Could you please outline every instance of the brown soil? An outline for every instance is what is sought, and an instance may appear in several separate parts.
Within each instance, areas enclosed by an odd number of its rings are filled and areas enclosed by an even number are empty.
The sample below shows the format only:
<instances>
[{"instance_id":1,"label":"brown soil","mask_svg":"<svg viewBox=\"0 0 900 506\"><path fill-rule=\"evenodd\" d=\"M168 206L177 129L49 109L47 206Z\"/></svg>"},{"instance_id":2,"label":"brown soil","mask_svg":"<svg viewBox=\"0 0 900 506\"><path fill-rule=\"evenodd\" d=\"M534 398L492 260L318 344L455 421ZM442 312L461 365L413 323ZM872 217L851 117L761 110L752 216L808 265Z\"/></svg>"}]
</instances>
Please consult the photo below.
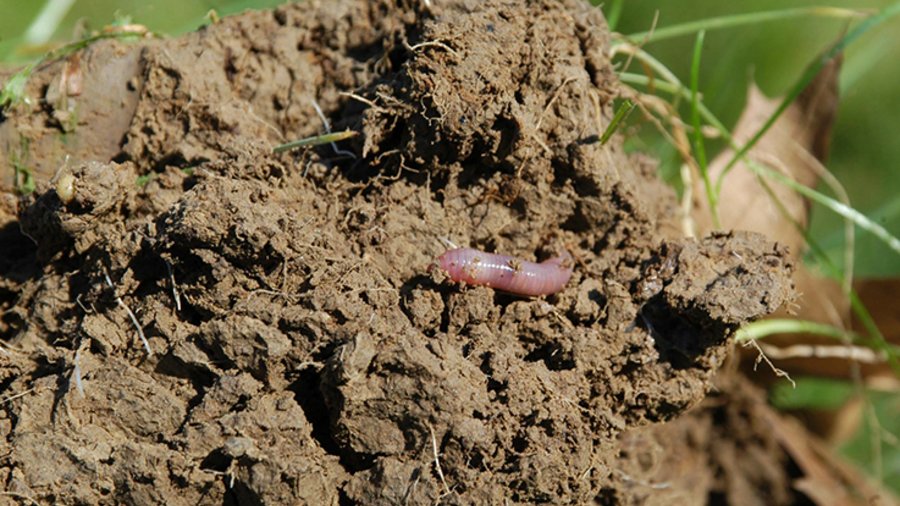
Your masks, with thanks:
<instances>
[{"instance_id":1,"label":"brown soil","mask_svg":"<svg viewBox=\"0 0 900 506\"><path fill-rule=\"evenodd\" d=\"M179 39L96 43L81 54L84 89L77 97L59 93L63 62L46 65L30 80L28 92L40 102L8 112L0 127L4 164L16 158L34 171L39 191L18 201L6 187L0 207L0 334L3 344L0 481L9 500L70 504L558 504L793 503L804 496L791 485L799 471L766 422L767 409L753 388L738 379L719 382L715 396L702 404L733 347L729 334L741 323L770 313L791 296L790 263L783 249L754 234L719 234L698 241L679 238L674 194L657 179L652 161L623 153L620 139L598 143L619 88L606 54L609 36L600 12L576 0L410 2L343 0L320 6L314 2L233 17ZM576 257L575 274L563 292L541 299L521 299L484 288L455 286L429 266L445 248L444 241L540 260L563 247ZM362 132L353 142L275 155L272 146L323 131L315 102L335 128ZM129 311L145 335L152 355L146 352Z\"/></svg>"}]
</instances>

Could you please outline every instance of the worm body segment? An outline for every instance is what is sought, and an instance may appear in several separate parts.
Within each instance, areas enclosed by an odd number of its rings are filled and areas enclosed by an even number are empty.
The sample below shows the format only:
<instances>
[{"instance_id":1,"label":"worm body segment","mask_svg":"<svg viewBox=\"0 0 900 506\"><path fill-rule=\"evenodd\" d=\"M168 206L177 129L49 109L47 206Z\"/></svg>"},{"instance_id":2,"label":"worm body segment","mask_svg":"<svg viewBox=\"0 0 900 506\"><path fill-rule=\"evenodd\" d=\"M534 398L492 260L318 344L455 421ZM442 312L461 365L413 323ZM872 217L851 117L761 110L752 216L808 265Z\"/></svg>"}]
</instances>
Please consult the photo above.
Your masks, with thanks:
<instances>
[{"instance_id":1,"label":"worm body segment","mask_svg":"<svg viewBox=\"0 0 900 506\"><path fill-rule=\"evenodd\" d=\"M488 253L469 248L458 248L447 251L438 258L438 264L454 282L464 282L471 285L481 285L518 295L529 296L538 296L551 294L560 291L568 282L573 272L573 259L568 253L537 263L522 260L511 256Z\"/></svg>"}]
</instances>

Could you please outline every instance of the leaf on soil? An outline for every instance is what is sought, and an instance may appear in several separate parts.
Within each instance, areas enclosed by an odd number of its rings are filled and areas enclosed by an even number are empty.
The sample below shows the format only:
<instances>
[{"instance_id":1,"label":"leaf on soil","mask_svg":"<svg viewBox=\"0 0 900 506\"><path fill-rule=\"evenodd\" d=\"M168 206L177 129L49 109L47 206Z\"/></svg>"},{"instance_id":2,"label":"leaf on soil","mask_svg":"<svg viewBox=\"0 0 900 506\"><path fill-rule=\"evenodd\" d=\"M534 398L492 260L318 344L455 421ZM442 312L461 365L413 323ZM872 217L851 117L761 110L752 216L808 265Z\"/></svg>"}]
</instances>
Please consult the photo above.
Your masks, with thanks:
<instances>
[{"instance_id":1,"label":"leaf on soil","mask_svg":"<svg viewBox=\"0 0 900 506\"><path fill-rule=\"evenodd\" d=\"M814 187L818 180L821 163L826 157L838 100L837 82L841 59L837 58L828 64L810 85L748 153L748 158L785 173L801 184ZM803 236L783 214L779 208L779 202L791 219L806 227L809 207L805 198L782 185L771 184L766 188L744 161L738 161L723 181L719 198L721 224L726 229L749 230L759 232L789 247L793 255L799 255L804 245ZM755 85L750 85L747 103L733 133L736 144L742 145L758 131L780 104L780 100L767 98ZM734 154L734 150L728 148L711 162L709 169L712 180L718 179ZM700 196L695 214L700 229L708 233L712 228L708 202ZM693 194L701 196L705 193L698 187Z\"/></svg>"},{"instance_id":2,"label":"leaf on soil","mask_svg":"<svg viewBox=\"0 0 900 506\"><path fill-rule=\"evenodd\" d=\"M824 169L821 163L827 156L838 99L838 76L842 60L839 56L830 62L748 153L747 158L783 173L801 184L814 187ZM764 182L742 161L738 161L730 172L724 177L719 198L721 225L726 229L757 231L782 244L787 245L792 256L798 258L806 247L802 231L808 223L809 205L805 198L784 185ZM811 273L800 262L794 278L800 298L796 316L808 320L844 327L849 323L849 304L838 283ZM733 136L737 145L742 145L757 132L780 104L780 99L769 99L755 86L751 85L746 106L734 130ZM702 190L697 188L694 194L699 196L695 206L695 218L701 233L709 233L713 228L710 211ZM735 151L728 148L711 162L709 170L713 181L718 180Z\"/></svg>"},{"instance_id":3,"label":"leaf on soil","mask_svg":"<svg viewBox=\"0 0 900 506\"><path fill-rule=\"evenodd\" d=\"M806 186L815 187L824 168L822 162L826 159L838 101L838 76L842 60L840 56L830 62L748 153L747 159L773 169ZM757 231L788 247L791 256L798 259L806 247L803 231L808 223L810 205L804 197L782 184L763 181L748 165L746 160L739 160L722 181L719 211L722 228ZM794 281L799 298L788 315L783 311L775 316L789 316L843 328L850 325L850 303L838 282L815 274L798 261ZM782 100L768 98L756 87L751 85L746 106L733 132L735 144L741 146L754 136L780 104ZM778 366L793 375L843 376L847 374L847 361L802 358L779 362ZM714 229L708 203L697 178L695 213L698 231L705 234ZM771 344L791 345L800 343L835 344L816 337L793 334L789 336L774 336L767 341ZM726 149L709 166L711 180L717 181L734 155L734 150Z\"/></svg>"}]
</instances>

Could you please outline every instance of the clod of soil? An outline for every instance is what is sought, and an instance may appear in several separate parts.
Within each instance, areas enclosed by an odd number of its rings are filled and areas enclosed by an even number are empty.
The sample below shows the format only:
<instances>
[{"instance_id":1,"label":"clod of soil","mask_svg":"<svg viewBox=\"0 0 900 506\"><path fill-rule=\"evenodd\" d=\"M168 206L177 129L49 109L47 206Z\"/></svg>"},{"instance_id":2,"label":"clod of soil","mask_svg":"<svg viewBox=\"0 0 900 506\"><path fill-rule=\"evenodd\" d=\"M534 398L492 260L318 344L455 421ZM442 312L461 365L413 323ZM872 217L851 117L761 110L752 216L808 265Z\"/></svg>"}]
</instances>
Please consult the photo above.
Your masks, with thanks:
<instances>
[{"instance_id":1,"label":"clod of soil","mask_svg":"<svg viewBox=\"0 0 900 506\"><path fill-rule=\"evenodd\" d=\"M790 266L784 250L753 234L718 234L699 240L681 238L673 225L677 204L646 158L624 154L620 139L599 143L619 87L607 57L608 31L600 12L578 1L408 2L347 0L296 5L229 18L179 39L97 43L82 53L85 89L65 105L78 116L72 131L61 128L54 100L11 112L0 127L0 145L17 146L41 182L39 190L4 217L0 333L5 343L3 391L21 396L4 404L0 427L5 447L0 479L15 496L62 504L392 504L635 503L654 495L631 445L666 430L659 422L681 418L670 434L711 419L684 413L706 396L732 345L730 335L740 324L771 312L791 296ZM485 288L457 287L429 266L446 247L442 240L539 261L563 247L577 260L574 275L563 291L542 299L521 299ZM333 128L362 131L356 142L275 155L272 146L324 130L317 107ZM727 490L712 478L697 483L673 480L664 497L711 497ZM32 94L49 98L62 63L44 67L28 84ZM760 479L755 498L791 499L788 480ZM780 465L777 449L763 448L758 465ZM681 447L684 441L660 436L653 448ZM71 175L72 192L56 193L56 182Z\"/></svg>"}]
</instances>

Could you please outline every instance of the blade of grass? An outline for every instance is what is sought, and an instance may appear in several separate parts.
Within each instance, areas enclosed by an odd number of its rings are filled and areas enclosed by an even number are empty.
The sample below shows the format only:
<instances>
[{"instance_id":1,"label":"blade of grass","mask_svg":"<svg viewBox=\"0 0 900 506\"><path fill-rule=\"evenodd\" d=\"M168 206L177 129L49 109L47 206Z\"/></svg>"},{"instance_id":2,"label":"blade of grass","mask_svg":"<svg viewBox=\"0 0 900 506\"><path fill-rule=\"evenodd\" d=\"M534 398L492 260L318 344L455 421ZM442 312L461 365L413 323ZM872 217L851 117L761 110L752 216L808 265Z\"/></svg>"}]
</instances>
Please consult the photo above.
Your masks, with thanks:
<instances>
[{"instance_id":1,"label":"blade of grass","mask_svg":"<svg viewBox=\"0 0 900 506\"><path fill-rule=\"evenodd\" d=\"M304 138L276 146L273 150L274 153L279 153L299 147L323 145L351 138L359 134L358 132L350 130L331 133Z\"/></svg>"},{"instance_id":2,"label":"blade of grass","mask_svg":"<svg viewBox=\"0 0 900 506\"><path fill-rule=\"evenodd\" d=\"M844 218L844 248L843 252L844 272L844 276L842 286L844 293L849 293L852 287L854 272L854 263L856 243L854 223L849 218ZM821 179L844 206L851 207L849 195L844 187L836 177L822 165L816 165L818 173ZM810 154L810 158L815 158Z\"/></svg>"},{"instance_id":3,"label":"blade of grass","mask_svg":"<svg viewBox=\"0 0 900 506\"><path fill-rule=\"evenodd\" d=\"M599 141L601 145L605 145L616 131L622 122L631 112L634 109L635 105L630 99L626 99L616 112L614 116L602 135Z\"/></svg>"},{"instance_id":4,"label":"blade of grass","mask_svg":"<svg viewBox=\"0 0 900 506\"><path fill-rule=\"evenodd\" d=\"M613 39L610 55L610 59L620 54L625 54L629 56L629 60L633 58L643 63L664 80L677 85L682 86L681 82L673 72L661 62L638 46L622 39ZM621 74L627 72L627 68L623 68L617 73Z\"/></svg>"},{"instance_id":5,"label":"blade of grass","mask_svg":"<svg viewBox=\"0 0 900 506\"><path fill-rule=\"evenodd\" d=\"M888 362L896 374L900 376L900 354L887 341L855 290L851 288L847 294L851 305L851 309L868 334L866 345L877 351L883 351L888 358ZM824 269L825 275L842 282L845 276L844 272L833 263L819 243L802 224L793 219L781 205L778 209L804 237L805 241L817 263Z\"/></svg>"},{"instance_id":6,"label":"blade of grass","mask_svg":"<svg viewBox=\"0 0 900 506\"><path fill-rule=\"evenodd\" d=\"M759 130L735 153L718 178L716 185L716 193L720 191L724 178L736 164L740 160L749 152L785 111L807 87L825 66L840 53L851 43L876 26L888 19L900 13L900 2L896 2L881 11L877 14L868 18L850 32L843 37L833 46L809 65L800 78L792 87L776 109Z\"/></svg>"},{"instance_id":7,"label":"blade of grass","mask_svg":"<svg viewBox=\"0 0 900 506\"><path fill-rule=\"evenodd\" d=\"M35 65L27 65L9 78L0 91L0 111L9 106L15 105L27 101L25 94L25 87Z\"/></svg>"},{"instance_id":8,"label":"blade of grass","mask_svg":"<svg viewBox=\"0 0 900 506\"><path fill-rule=\"evenodd\" d=\"M698 20L657 29L652 31L639 32L627 35L630 40L652 42L692 34L702 30L708 31L729 28L744 25L755 25L760 23L802 17L820 17L844 19L866 16L866 12L859 10L831 7L819 6L815 7L806 7L723 16Z\"/></svg>"},{"instance_id":9,"label":"blade of grass","mask_svg":"<svg viewBox=\"0 0 900 506\"><path fill-rule=\"evenodd\" d=\"M48 0L44 4L42 9L32 22L26 31L24 38L26 43L34 45L46 43L57 29L66 15L76 0Z\"/></svg>"},{"instance_id":10,"label":"blade of grass","mask_svg":"<svg viewBox=\"0 0 900 506\"><path fill-rule=\"evenodd\" d=\"M621 16L624 4L624 0L612 0L609 4L610 6L608 10L605 14L608 26L610 31L614 31L616 27Z\"/></svg>"},{"instance_id":11,"label":"blade of grass","mask_svg":"<svg viewBox=\"0 0 900 506\"><path fill-rule=\"evenodd\" d=\"M882 241L896 253L900 254L900 239L894 236L883 227L852 207L848 206L797 182L787 176L755 162L748 161L748 166L755 172L765 177L778 181L804 196L824 206L843 217L852 221L861 228L871 233Z\"/></svg>"},{"instance_id":12,"label":"blade of grass","mask_svg":"<svg viewBox=\"0 0 900 506\"><path fill-rule=\"evenodd\" d=\"M629 65L632 61L636 60L643 64L644 74L651 79L647 86L651 93L655 92L653 89L658 78L678 86L683 86L679 78L666 66L642 48L614 35L610 51L610 60L621 54L628 56L624 66L619 68L616 73L620 74L627 73ZM675 93L675 99L672 103L673 109L677 109L678 105L683 97Z\"/></svg>"},{"instance_id":13,"label":"blade of grass","mask_svg":"<svg viewBox=\"0 0 900 506\"><path fill-rule=\"evenodd\" d=\"M693 129L692 133L695 157L703 182L712 216L713 226L717 229L721 228L718 212L718 200L709 175L705 145L702 130L699 102L699 79L702 50L706 31L702 30L697 33L693 54L691 69L691 117Z\"/></svg>"},{"instance_id":14,"label":"blade of grass","mask_svg":"<svg viewBox=\"0 0 900 506\"><path fill-rule=\"evenodd\" d=\"M851 341L859 337L847 331L833 326L812 321L789 319L769 319L758 321L745 325L735 332L735 341L755 340L778 334L809 334Z\"/></svg>"},{"instance_id":15,"label":"blade of grass","mask_svg":"<svg viewBox=\"0 0 900 506\"><path fill-rule=\"evenodd\" d=\"M869 220L875 222L885 222L894 218L900 215L900 195L899 195L884 203L879 207L867 213ZM840 241L841 230L834 230L826 236L821 242L831 248Z\"/></svg>"},{"instance_id":16,"label":"blade of grass","mask_svg":"<svg viewBox=\"0 0 900 506\"><path fill-rule=\"evenodd\" d=\"M855 90L858 83L875 71L882 72L884 63L893 59L897 45L896 38L892 36L884 36L882 37L872 37L866 40L864 46L859 48L851 58L847 58L842 64L839 91L842 97Z\"/></svg>"},{"instance_id":17,"label":"blade of grass","mask_svg":"<svg viewBox=\"0 0 900 506\"><path fill-rule=\"evenodd\" d=\"M780 382L773 386L769 396L770 402L779 410L802 409L835 410L844 405L853 395L856 389L854 384L846 380L842 380L810 376L796 378L796 389L785 382Z\"/></svg>"}]
</instances>

